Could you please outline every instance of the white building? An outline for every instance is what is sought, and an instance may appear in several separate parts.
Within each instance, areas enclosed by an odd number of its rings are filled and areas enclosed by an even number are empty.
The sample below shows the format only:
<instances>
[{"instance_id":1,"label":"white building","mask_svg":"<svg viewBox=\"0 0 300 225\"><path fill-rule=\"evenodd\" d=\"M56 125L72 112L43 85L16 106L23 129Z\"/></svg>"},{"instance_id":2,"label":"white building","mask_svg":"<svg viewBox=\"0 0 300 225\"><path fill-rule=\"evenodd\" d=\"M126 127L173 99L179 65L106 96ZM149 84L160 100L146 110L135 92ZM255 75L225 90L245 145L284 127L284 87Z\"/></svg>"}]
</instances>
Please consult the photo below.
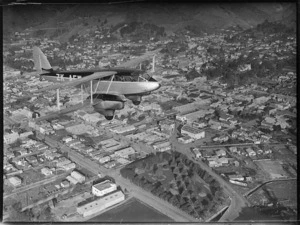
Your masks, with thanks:
<instances>
[{"instance_id":1,"label":"white building","mask_svg":"<svg viewBox=\"0 0 300 225\"><path fill-rule=\"evenodd\" d=\"M71 174L71 176L77 180L77 181L81 183L85 182L85 176L80 173L76 171L73 171Z\"/></svg>"},{"instance_id":2,"label":"white building","mask_svg":"<svg viewBox=\"0 0 300 225\"><path fill-rule=\"evenodd\" d=\"M251 148L247 148L246 151L250 157L256 156L256 152Z\"/></svg>"},{"instance_id":3,"label":"white building","mask_svg":"<svg viewBox=\"0 0 300 225\"><path fill-rule=\"evenodd\" d=\"M181 132L182 134L186 134L191 137L197 140L198 139L204 138L205 136L205 131L200 130L192 127L188 125L186 125L182 127Z\"/></svg>"},{"instance_id":4,"label":"white building","mask_svg":"<svg viewBox=\"0 0 300 225\"><path fill-rule=\"evenodd\" d=\"M92 187L92 193L97 196L102 196L109 193L114 191L117 190L117 185L108 180L106 180L102 182L94 185Z\"/></svg>"},{"instance_id":5,"label":"white building","mask_svg":"<svg viewBox=\"0 0 300 225\"><path fill-rule=\"evenodd\" d=\"M231 180L229 180L230 183L237 184L237 185L246 187L247 185L247 183L242 182L234 180L229 179Z\"/></svg>"},{"instance_id":6,"label":"white building","mask_svg":"<svg viewBox=\"0 0 300 225\"><path fill-rule=\"evenodd\" d=\"M78 183L78 180L71 176L67 176L66 178L70 183L74 184L74 185Z\"/></svg>"},{"instance_id":7,"label":"white building","mask_svg":"<svg viewBox=\"0 0 300 225\"><path fill-rule=\"evenodd\" d=\"M233 174L235 175L229 175L228 178L232 180L244 181L244 177L242 175L238 174Z\"/></svg>"},{"instance_id":8,"label":"white building","mask_svg":"<svg viewBox=\"0 0 300 225\"><path fill-rule=\"evenodd\" d=\"M4 143L9 144L13 143L14 142L19 138L19 134L15 132L12 132L14 133L4 135Z\"/></svg>"},{"instance_id":9,"label":"white building","mask_svg":"<svg viewBox=\"0 0 300 225\"><path fill-rule=\"evenodd\" d=\"M81 213L83 217L86 217L92 215L101 211L111 206L123 201L125 198L124 194L120 191L118 191L111 194L88 203L80 206L77 206L77 211L80 215Z\"/></svg>"},{"instance_id":10,"label":"white building","mask_svg":"<svg viewBox=\"0 0 300 225\"><path fill-rule=\"evenodd\" d=\"M41 173L45 175L46 176L52 175L52 171L48 168L44 167L46 168L43 168L41 169Z\"/></svg>"},{"instance_id":11,"label":"white building","mask_svg":"<svg viewBox=\"0 0 300 225\"><path fill-rule=\"evenodd\" d=\"M16 177L12 177L8 178L8 181L15 187L21 185L22 182L20 178Z\"/></svg>"}]
</instances>

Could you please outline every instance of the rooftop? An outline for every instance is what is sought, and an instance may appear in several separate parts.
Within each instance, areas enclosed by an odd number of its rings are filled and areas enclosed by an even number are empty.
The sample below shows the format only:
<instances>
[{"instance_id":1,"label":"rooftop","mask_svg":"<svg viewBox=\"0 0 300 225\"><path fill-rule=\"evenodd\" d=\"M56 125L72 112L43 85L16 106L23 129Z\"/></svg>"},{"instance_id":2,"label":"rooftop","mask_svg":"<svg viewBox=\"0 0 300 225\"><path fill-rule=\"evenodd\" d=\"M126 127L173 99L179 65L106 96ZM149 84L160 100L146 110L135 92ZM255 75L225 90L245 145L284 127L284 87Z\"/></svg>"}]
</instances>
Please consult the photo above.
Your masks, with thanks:
<instances>
[{"instance_id":1,"label":"rooftop","mask_svg":"<svg viewBox=\"0 0 300 225\"><path fill-rule=\"evenodd\" d=\"M92 186L94 187L101 191L109 188L114 184L109 180L106 180L102 182L94 185Z\"/></svg>"},{"instance_id":2,"label":"rooftop","mask_svg":"<svg viewBox=\"0 0 300 225\"><path fill-rule=\"evenodd\" d=\"M203 132L203 131L192 127L187 125L186 125L182 127L182 131L186 131L194 134L198 134L202 132Z\"/></svg>"}]
</instances>

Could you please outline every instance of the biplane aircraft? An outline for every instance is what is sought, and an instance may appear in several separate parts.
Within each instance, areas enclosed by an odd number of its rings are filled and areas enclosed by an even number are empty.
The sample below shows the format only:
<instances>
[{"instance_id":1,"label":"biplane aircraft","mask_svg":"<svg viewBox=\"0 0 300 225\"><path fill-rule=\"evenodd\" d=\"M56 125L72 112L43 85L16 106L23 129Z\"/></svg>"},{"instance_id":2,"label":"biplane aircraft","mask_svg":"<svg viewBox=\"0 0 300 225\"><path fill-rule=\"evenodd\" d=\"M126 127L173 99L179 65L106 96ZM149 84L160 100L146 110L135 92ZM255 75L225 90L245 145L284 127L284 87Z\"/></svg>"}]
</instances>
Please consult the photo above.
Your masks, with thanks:
<instances>
[{"instance_id":1,"label":"biplane aircraft","mask_svg":"<svg viewBox=\"0 0 300 225\"><path fill-rule=\"evenodd\" d=\"M143 95L149 95L149 94L160 87L159 83L149 75L138 69L134 69L122 67L108 68L97 68L85 70L67 71L56 70L52 68L47 58L38 47L33 47L33 56L35 67L39 74L41 79L55 82L55 84L47 86L38 90L38 92L41 92L49 90L57 90L57 104L59 109L59 88L74 87L81 89L81 93L86 92L90 95L88 98L95 111L105 116L108 121L114 118L115 110L123 109L127 98L130 100L136 105L140 104ZM134 59L132 65L130 61L121 66L130 66L137 65L148 58L155 54L158 50L152 52L148 52L148 54L137 59ZM153 60L152 70L154 70L154 57Z\"/></svg>"}]
</instances>

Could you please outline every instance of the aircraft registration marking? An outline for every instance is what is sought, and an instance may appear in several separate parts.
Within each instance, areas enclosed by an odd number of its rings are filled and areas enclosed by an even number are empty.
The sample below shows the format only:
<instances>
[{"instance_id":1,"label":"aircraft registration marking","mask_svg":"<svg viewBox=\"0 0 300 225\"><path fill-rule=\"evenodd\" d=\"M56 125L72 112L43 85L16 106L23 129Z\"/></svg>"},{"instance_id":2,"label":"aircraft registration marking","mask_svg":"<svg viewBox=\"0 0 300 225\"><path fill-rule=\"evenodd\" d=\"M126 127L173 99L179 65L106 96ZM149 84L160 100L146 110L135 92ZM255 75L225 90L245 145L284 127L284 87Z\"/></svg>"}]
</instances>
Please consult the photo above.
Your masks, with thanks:
<instances>
[{"instance_id":1,"label":"aircraft registration marking","mask_svg":"<svg viewBox=\"0 0 300 225\"><path fill-rule=\"evenodd\" d=\"M72 81L74 79L78 79L82 78L82 76L76 75L69 75L69 77L68 78L64 77L64 74L56 74L57 78L57 81L65 81L65 79L69 79L67 80Z\"/></svg>"}]
</instances>

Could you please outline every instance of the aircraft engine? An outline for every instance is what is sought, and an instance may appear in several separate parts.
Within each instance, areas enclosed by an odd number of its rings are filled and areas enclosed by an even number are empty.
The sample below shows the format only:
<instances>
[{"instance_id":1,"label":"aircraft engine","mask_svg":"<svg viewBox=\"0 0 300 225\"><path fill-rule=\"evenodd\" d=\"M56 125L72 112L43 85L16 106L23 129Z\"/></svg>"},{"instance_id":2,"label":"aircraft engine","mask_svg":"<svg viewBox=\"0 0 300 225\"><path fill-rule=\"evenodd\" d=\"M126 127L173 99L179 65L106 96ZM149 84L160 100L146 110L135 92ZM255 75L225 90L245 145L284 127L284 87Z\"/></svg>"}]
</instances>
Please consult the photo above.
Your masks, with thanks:
<instances>
[{"instance_id":1,"label":"aircraft engine","mask_svg":"<svg viewBox=\"0 0 300 225\"><path fill-rule=\"evenodd\" d=\"M142 100L142 96L138 95L128 95L125 97L132 101L133 104L135 105L139 105L140 104Z\"/></svg>"},{"instance_id":2,"label":"aircraft engine","mask_svg":"<svg viewBox=\"0 0 300 225\"><path fill-rule=\"evenodd\" d=\"M113 119L115 110L119 110L124 108L124 102L116 101L99 101L98 103L93 105L95 111L103 115L104 115L107 120L111 120Z\"/></svg>"}]
</instances>

